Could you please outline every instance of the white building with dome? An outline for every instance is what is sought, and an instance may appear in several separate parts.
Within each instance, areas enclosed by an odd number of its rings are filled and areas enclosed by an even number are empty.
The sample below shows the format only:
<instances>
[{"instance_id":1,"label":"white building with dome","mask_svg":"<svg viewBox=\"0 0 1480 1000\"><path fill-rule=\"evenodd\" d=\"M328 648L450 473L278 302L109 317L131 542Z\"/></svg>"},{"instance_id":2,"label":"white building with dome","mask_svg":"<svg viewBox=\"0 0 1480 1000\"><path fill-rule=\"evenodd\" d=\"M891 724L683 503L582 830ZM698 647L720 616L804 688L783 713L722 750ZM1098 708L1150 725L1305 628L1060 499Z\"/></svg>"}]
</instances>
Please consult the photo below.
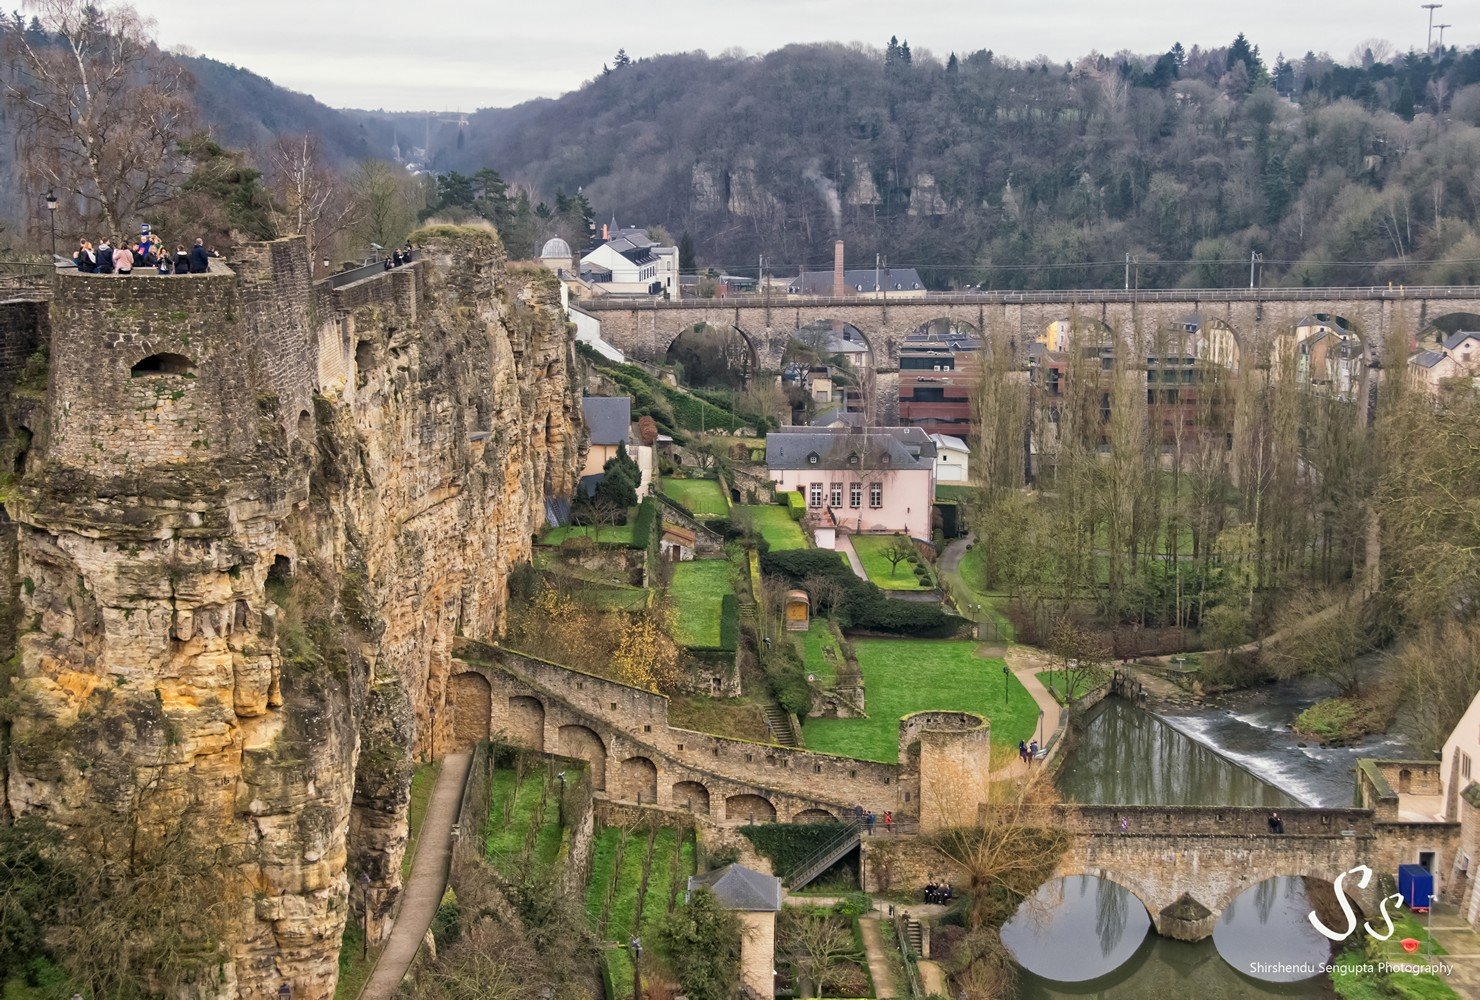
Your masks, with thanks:
<instances>
[{"instance_id":1,"label":"white building with dome","mask_svg":"<svg viewBox=\"0 0 1480 1000\"><path fill-rule=\"evenodd\" d=\"M569 244L563 238L555 237L545 243L540 253L539 260L544 267L558 274L573 274L577 272L577 266Z\"/></svg>"}]
</instances>

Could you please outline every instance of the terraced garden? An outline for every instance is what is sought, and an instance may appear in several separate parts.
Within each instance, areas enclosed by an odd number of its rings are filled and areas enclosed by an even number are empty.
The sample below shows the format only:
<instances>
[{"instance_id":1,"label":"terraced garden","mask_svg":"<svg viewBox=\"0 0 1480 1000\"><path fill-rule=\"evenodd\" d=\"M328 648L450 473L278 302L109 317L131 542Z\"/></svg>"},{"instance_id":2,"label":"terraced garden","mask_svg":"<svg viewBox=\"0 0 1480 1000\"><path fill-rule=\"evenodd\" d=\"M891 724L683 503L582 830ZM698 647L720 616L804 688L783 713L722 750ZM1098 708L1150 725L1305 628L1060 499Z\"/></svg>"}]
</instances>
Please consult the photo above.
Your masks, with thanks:
<instances>
[{"instance_id":1,"label":"terraced garden","mask_svg":"<svg viewBox=\"0 0 1480 1000\"><path fill-rule=\"evenodd\" d=\"M775 504L769 505L746 505L735 508L755 529L766 541L772 551L782 551L807 547L807 539L800 524L793 519L787 508Z\"/></svg>"},{"instance_id":2,"label":"terraced garden","mask_svg":"<svg viewBox=\"0 0 1480 1000\"><path fill-rule=\"evenodd\" d=\"M927 566L922 577L915 572L916 565L923 565L917 559L903 559L893 566L885 554L890 547L897 544L905 536L899 535L853 535L850 539L869 579L882 590L917 591L935 586L934 575Z\"/></svg>"},{"instance_id":3,"label":"terraced garden","mask_svg":"<svg viewBox=\"0 0 1480 1000\"><path fill-rule=\"evenodd\" d=\"M674 640L683 646L696 649L732 649L737 636L725 634L738 629L727 629L723 623L726 618L736 615L731 565L726 559L711 559L676 563L669 592L674 606L672 630ZM726 612L727 604L732 609Z\"/></svg>"},{"instance_id":4,"label":"terraced garden","mask_svg":"<svg viewBox=\"0 0 1480 1000\"><path fill-rule=\"evenodd\" d=\"M502 769L493 774L486 851L490 863L501 869L532 863L541 867L551 867L559 856L563 836L558 807L559 785L557 780L542 765L524 768Z\"/></svg>"},{"instance_id":5,"label":"terraced garden","mask_svg":"<svg viewBox=\"0 0 1480 1000\"><path fill-rule=\"evenodd\" d=\"M682 505L698 518L703 519L726 517L729 513L729 506L718 481L710 479L681 479L668 477L663 480L661 492Z\"/></svg>"},{"instance_id":6,"label":"terraced garden","mask_svg":"<svg viewBox=\"0 0 1480 1000\"><path fill-rule=\"evenodd\" d=\"M994 756L1014 753L1018 741L1033 737L1038 718L1038 705L1015 676L1003 677L1003 660L978 656L974 641L858 638L851 641L866 686L868 719L806 719L803 732L807 748L875 761L892 762L898 761L898 722L904 715L923 710L973 711L990 719Z\"/></svg>"},{"instance_id":7,"label":"terraced garden","mask_svg":"<svg viewBox=\"0 0 1480 1000\"><path fill-rule=\"evenodd\" d=\"M625 946L635 936L651 942L658 924L681 899L689 878L695 871L693 832L664 828L653 830L630 830L606 826L597 832L593 845L591 870L586 892L586 911L597 936L613 943L606 951L606 975L612 987L608 995L622 999L633 994L632 960Z\"/></svg>"}]
</instances>

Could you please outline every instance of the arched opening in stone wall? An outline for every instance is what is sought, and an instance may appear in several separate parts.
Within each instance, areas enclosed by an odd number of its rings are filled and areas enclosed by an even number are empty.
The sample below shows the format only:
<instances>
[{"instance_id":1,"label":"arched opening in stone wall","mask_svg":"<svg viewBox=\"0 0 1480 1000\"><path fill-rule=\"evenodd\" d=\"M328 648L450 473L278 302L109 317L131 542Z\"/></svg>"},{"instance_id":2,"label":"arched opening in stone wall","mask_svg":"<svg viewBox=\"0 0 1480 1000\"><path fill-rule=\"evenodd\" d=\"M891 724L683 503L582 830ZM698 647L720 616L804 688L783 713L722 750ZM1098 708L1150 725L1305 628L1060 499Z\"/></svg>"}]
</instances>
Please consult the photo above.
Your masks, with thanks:
<instances>
[{"instance_id":1,"label":"arched opening in stone wall","mask_svg":"<svg viewBox=\"0 0 1480 1000\"><path fill-rule=\"evenodd\" d=\"M300 411L297 422L297 435L300 440L309 440L313 435L313 420L309 410L305 409Z\"/></svg>"},{"instance_id":2,"label":"arched opening in stone wall","mask_svg":"<svg viewBox=\"0 0 1480 1000\"><path fill-rule=\"evenodd\" d=\"M1339 934L1349 923L1331 883L1318 876L1284 875L1261 877L1262 873L1251 873L1226 897L1212 901L1217 919L1211 934L1219 955L1233 968L1248 975L1254 965L1274 960L1293 964L1324 961L1329 957L1331 944L1312 923L1312 917ZM1363 908L1350 892L1345 893L1360 922Z\"/></svg>"},{"instance_id":3,"label":"arched opening in stone wall","mask_svg":"<svg viewBox=\"0 0 1480 1000\"><path fill-rule=\"evenodd\" d=\"M171 375L176 376L193 375L193 363L188 357L173 353L158 353L144 358L131 367L130 376L134 378Z\"/></svg>"},{"instance_id":4,"label":"arched opening in stone wall","mask_svg":"<svg viewBox=\"0 0 1480 1000\"><path fill-rule=\"evenodd\" d=\"M475 672L465 672L453 676L448 697L451 706L453 747L457 750L469 749L490 735L491 707L491 688L487 679Z\"/></svg>"},{"instance_id":5,"label":"arched opening in stone wall","mask_svg":"<svg viewBox=\"0 0 1480 1000\"><path fill-rule=\"evenodd\" d=\"M681 380L684 385L704 388L741 389L759 369L759 357L755 346L743 332L731 325L716 325L700 322L679 333L667 347L666 362L681 366Z\"/></svg>"},{"instance_id":6,"label":"arched opening in stone wall","mask_svg":"<svg viewBox=\"0 0 1480 1000\"><path fill-rule=\"evenodd\" d=\"M368 371L373 367L375 359L374 343L369 340L361 340L355 345L356 385L362 387L366 384Z\"/></svg>"},{"instance_id":7,"label":"arched opening in stone wall","mask_svg":"<svg viewBox=\"0 0 1480 1000\"><path fill-rule=\"evenodd\" d=\"M834 814L827 810L819 808L808 808L797 813L791 822L802 824L814 824L835 823L839 820Z\"/></svg>"},{"instance_id":8,"label":"arched opening in stone wall","mask_svg":"<svg viewBox=\"0 0 1480 1000\"><path fill-rule=\"evenodd\" d=\"M866 334L853 324L838 320L823 318L806 323L793 332L782 354L782 388L792 409L792 422L805 423L819 414L865 414L872 396L875 351Z\"/></svg>"},{"instance_id":9,"label":"arched opening in stone wall","mask_svg":"<svg viewBox=\"0 0 1480 1000\"><path fill-rule=\"evenodd\" d=\"M623 760L619 766L619 781L617 795L620 799L649 804L656 804L658 774L656 766L651 759L641 756L635 756Z\"/></svg>"},{"instance_id":10,"label":"arched opening in stone wall","mask_svg":"<svg viewBox=\"0 0 1480 1000\"><path fill-rule=\"evenodd\" d=\"M593 791L606 791L606 748L604 742L596 732L582 725L566 725L559 728L558 735L558 753L563 756L572 757L584 760L589 765Z\"/></svg>"},{"instance_id":11,"label":"arched opening in stone wall","mask_svg":"<svg viewBox=\"0 0 1480 1000\"><path fill-rule=\"evenodd\" d=\"M725 801L725 819L731 821L744 821L750 823L766 823L775 822L777 815L774 805L767 799L759 795L751 794L740 794L727 797Z\"/></svg>"},{"instance_id":12,"label":"arched opening in stone wall","mask_svg":"<svg viewBox=\"0 0 1480 1000\"><path fill-rule=\"evenodd\" d=\"M272 564L268 569L265 581L265 585L269 597L276 600L275 594L280 595L284 594L291 583L293 568L291 558L280 553L274 555Z\"/></svg>"},{"instance_id":13,"label":"arched opening in stone wall","mask_svg":"<svg viewBox=\"0 0 1480 1000\"><path fill-rule=\"evenodd\" d=\"M679 781L673 785L673 806L687 810L697 815L709 815L710 809L710 797L707 788L701 783L693 781Z\"/></svg>"},{"instance_id":14,"label":"arched opening in stone wall","mask_svg":"<svg viewBox=\"0 0 1480 1000\"><path fill-rule=\"evenodd\" d=\"M544 743L545 710L541 701L537 698L529 696L510 696L508 703L509 710L508 735L511 742L537 752L544 752Z\"/></svg>"},{"instance_id":15,"label":"arched opening in stone wall","mask_svg":"<svg viewBox=\"0 0 1480 1000\"><path fill-rule=\"evenodd\" d=\"M1417 334L1415 339L1420 349L1435 349L1442 348L1446 341L1461 333L1480 331L1480 315L1466 312L1452 312L1438 315L1430 320Z\"/></svg>"},{"instance_id":16,"label":"arched opening in stone wall","mask_svg":"<svg viewBox=\"0 0 1480 1000\"><path fill-rule=\"evenodd\" d=\"M12 460L12 470L16 476L23 476L26 472L30 448L33 437L31 430L23 424L17 427L15 438L15 453Z\"/></svg>"}]
</instances>

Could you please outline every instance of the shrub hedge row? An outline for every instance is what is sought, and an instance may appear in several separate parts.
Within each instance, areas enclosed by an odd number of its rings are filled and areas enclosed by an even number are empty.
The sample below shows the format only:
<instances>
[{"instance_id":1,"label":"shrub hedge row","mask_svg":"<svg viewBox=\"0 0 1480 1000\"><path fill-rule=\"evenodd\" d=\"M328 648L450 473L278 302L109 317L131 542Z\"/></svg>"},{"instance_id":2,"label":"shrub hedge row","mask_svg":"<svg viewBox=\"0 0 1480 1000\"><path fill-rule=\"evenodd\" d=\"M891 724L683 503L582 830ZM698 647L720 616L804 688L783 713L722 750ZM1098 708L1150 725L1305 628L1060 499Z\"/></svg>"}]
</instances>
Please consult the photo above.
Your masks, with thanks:
<instances>
[{"instance_id":1,"label":"shrub hedge row","mask_svg":"<svg viewBox=\"0 0 1480 1000\"><path fill-rule=\"evenodd\" d=\"M766 552L762 559L762 568L767 573L781 576L797 586L809 576L822 575L838 581L844 596L835 613L842 626L856 629L937 638L955 636L970 626L964 618L945 612L939 604L890 600L872 583L858 578L834 551L816 549Z\"/></svg>"},{"instance_id":2,"label":"shrub hedge row","mask_svg":"<svg viewBox=\"0 0 1480 1000\"><path fill-rule=\"evenodd\" d=\"M734 593L724 594L721 600L721 606L719 638L719 648L727 652L733 652L738 648L740 633L738 599Z\"/></svg>"}]
</instances>

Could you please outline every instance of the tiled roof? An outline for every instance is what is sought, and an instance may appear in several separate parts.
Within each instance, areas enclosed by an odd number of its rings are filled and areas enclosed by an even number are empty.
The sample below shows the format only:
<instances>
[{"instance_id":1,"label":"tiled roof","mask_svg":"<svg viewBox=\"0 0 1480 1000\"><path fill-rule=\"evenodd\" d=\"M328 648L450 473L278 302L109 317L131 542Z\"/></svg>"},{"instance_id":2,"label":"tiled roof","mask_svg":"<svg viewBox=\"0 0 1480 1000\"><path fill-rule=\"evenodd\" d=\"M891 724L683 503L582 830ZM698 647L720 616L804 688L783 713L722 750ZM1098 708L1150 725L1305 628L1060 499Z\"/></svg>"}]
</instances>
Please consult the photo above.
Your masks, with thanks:
<instances>
[{"instance_id":1,"label":"tiled roof","mask_svg":"<svg viewBox=\"0 0 1480 1000\"><path fill-rule=\"evenodd\" d=\"M751 912L778 912L782 907L781 879L757 872L739 864L732 864L699 876L690 877L687 886L689 894L700 888L709 888L726 909Z\"/></svg>"},{"instance_id":2,"label":"tiled roof","mask_svg":"<svg viewBox=\"0 0 1480 1000\"><path fill-rule=\"evenodd\" d=\"M918 427L806 428L786 427L773 431L766 437L766 464L771 470L842 469L856 468L868 470L893 469L908 471L933 468L937 448L927 434Z\"/></svg>"},{"instance_id":3,"label":"tiled roof","mask_svg":"<svg viewBox=\"0 0 1480 1000\"><path fill-rule=\"evenodd\" d=\"M626 396L611 397L585 397L582 401L582 411L592 445L614 445L627 442L629 436L631 419L631 399Z\"/></svg>"},{"instance_id":4,"label":"tiled roof","mask_svg":"<svg viewBox=\"0 0 1480 1000\"><path fill-rule=\"evenodd\" d=\"M1443 353L1435 351L1424 350L1418 352L1410 358L1410 362L1424 368L1431 368L1445 357Z\"/></svg>"},{"instance_id":5,"label":"tiled roof","mask_svg":"<svg viewBox=\"0 0 1480 1000\"><path fill-rule=\"evenodd\" d=\"M845 285L850 293L858 294L861 285L861 292L870 294L878 290L877 285L882 282L886 291L914 291L924 289L916 268L889 268L878 270L872 268L846 269L843 275ZM788 290L791 294L816 295L832 295L835 274L832 270L803 272L789 283Z\"/></svg>"}]
</instances>

